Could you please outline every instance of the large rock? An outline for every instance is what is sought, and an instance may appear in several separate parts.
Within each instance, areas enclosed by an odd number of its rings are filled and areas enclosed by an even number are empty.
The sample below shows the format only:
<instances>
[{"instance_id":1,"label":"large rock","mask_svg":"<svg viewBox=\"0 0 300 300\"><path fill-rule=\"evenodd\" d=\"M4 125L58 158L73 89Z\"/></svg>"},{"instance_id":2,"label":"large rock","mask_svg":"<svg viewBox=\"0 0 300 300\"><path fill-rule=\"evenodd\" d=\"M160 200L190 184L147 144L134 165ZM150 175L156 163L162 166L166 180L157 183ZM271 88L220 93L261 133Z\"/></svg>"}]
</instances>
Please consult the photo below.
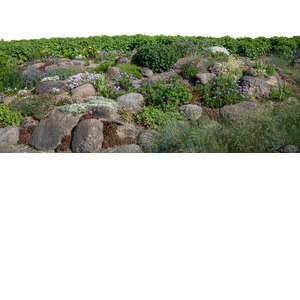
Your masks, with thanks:
<instances>
[{"instance_id":1,"label":"large rock","mask_svg":"<svg viewBox=\"0 0 300 300\"><path fill-rule=\"evenodd\" d=\"M192 121L198 120L201 116L202 112L202 108L200 106L191 104L186 104L188 105L184 105L179 108L180 111L183 112L183 113L188 120L194 120Z\"/></svg>"},{"instance_id":2,"label":"large rock","mask_svg":"<svg viewBox=\"0 0 300 300\"><path fill-rule=\"evenodd\" d=\"M79 120L81 115L75 115L68 113L60 112L57 108L51 112L48 118L41 120L38 126L34 131L30 139L29 144L37 149L42 150L53 150L57 148L63 138L64 137L71 134L72 129L75 127Z\"/></svg>"},{"instance_id":3,"label":"large rock","mask_svg":"<svg viewBox=\"0 0 300 300\"><path fill-rule=\"evenodd\" d=\"M104 140L103 133L103 124L100 120L94 119L88 119L86 120L82 120L77 126L74 132L72 143L72 151L78 153L96 153L101 152L103 141Z\"/></svg>"},{"instance_id":4,"label":"large rock","mask_svg":"<svg viewBox=\"0 0 300 300\"><path fill-rule=\"evenodd\" d=\"M298 146L292 145L285 145L281 147L275 152L284 153L298 153L300 149L300 148L296 147Z\"/></svg>"},{"instance_id":5,"label":"large rock","mask_svg":"<svg viewBox=\"0 0 300 300\"><path fill-rule=\"evenodd\" d=\"M118 146L116 147L107 149L102 152L109 153L142 153L142 151L139 145L133 144L129 144L127 145Z\"/></svg>"},{"instance_id":6,"label":"large rock","mask_svg":"<svg viewBox=\"0 0 300 300\"><path fill-rule=\"evenodd\" d=\"M282 85L282 80L278 74L276 72L275 75L269 77L264 81L268 84L273 87L278 87Z\"/></svg>"},{"instance_id":7,"label":"large rock","mask_svg":"<svg viewBox=\"0 0 300 300\"><path fill-rule=\"evenodd\" d=\"M241 102L236 104L230 105L226 105L220 109L220 114L223 119L230 122L239 121L243 119L244 118L254 117L258 115L264 111L265 107L261 104L255 103L256 102L244 101L246 102Z\"/></svg>"},{"instance_id":8,"label":"large rock","mask_svg":"<svg viewBox=\"0 0 300 300\"><path fill-rule=\"evenodd\" d=\"M153 75L153 71L151 69L147 68L143 68L141 69L141 73L144 77L151 78Z\"/></svg>"},{"instance_id":9,"label":"large rock","mask_svg":"<svg viewBox=\"0 0 300 300\"><path fill-rule=\"evenodd\" d=\"M141 146L143 148L150 148L155 145L156 139L157 139L159 134L158 133L156 130L144 130L146 131L142 131L138 136L137 140L137 144Z\"/></svg>"},{"instance_id":10,"label":"large rock","mask_svg":"<svg viewBox=\"0 0 300 300\"><path fill-rule=\"evenodd\" d=\"M73 89L71 93L73 98L79 100L77 99L82 99L86 98L90 96L94 96L96 95L96 91L93 85L89 83L88 83Z\"/></svg>"},{"instance_id":11,"label":"large rock","mask_svg":"<svg viewBox=\"0 0 300 300\"><path fill-rule=\"evenodd\" d=\"M119 140L121 144L126 143L131 143L136 141L136 138L138 134L138 130L137 129L134 125L130 124L123 124L125 125L118 126L117 129L117 134L119 138Z\"/></svg>"},{"instance_id":12,"label":"large rock","mask_svg":"<svg viewBox=\"0 0 300 300\"><path fill-rule=\"evenodd\" d=\"M130 93L121 96L117 98L117 102L119 103L120 108L131 110L134 112L140 110L144 105L144 96L138 93Z\"/></svg>"},{"instance_id":13,"label":"large rock","mask_svg":"<svg viewBox=\"0 0 300 300\"><path fill-rule=\"evenodd\" d=\"M196 77L202 85L206 85L210 80L216 76L217 75L213 73L209 73L207 72L205 73L200 73L196 74Z\"/></svg>"},{"instance_id":14,"label":"large rock","mask_svg":"<svg viewBox=\"0 0 300 300\"><path fill-rule=\"evenodd\" d=\"M62 81L46 81L44 82L40 82L36 85L35 89L35 93L39 95L50 94L55 94L57 95L65 93L66 85L66 83Z\"/></svg>"},{"instance_id":15,"label":"large rock","mask_svg":"<svg viewBox=\"0 0 300 300\"><path fill-rule=\"evenodd\" d=\"M249 76L243 76L240 80L240 82L241 86L242 86L248 90L249 94L250 94L258 98L269 98L270 94L270 86L268 83L261 79Z\"/></svg>"},{"instance_id":16,"label":"large rock","mask_svg":"<svg viewBox=\"0 0 300 300\"><path fill-rule=\"evenodd\" d=\"M117 110L112 108L113 107L105 106L94 106L96 107L91 107L90 112L91 114L96 116L102 119L109 121L119 120L120 119L120 115L117 112Z\"/></svg>"},{"instance_id":17,"label":"large rock","mask_svg":"<svg viewBox=\"0 0 300 300\"><path fill-rule=\"evenodd\" d=\"M15 126L8 126L10 127L0 128L0 152L5 152L13 145L17 144L19 139L19 128Z\"/></svg>"}]
</instances>

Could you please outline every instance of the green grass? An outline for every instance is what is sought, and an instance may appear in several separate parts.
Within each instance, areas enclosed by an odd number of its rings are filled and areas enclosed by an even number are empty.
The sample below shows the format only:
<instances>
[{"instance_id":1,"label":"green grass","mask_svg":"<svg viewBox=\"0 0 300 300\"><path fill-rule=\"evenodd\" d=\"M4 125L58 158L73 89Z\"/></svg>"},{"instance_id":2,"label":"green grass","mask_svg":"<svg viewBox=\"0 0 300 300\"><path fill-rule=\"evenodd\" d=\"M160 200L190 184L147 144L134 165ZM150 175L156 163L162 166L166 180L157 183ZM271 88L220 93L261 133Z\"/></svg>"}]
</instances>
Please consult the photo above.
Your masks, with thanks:
<instances>
[{"instance_id":1,"label":"green grass","mask_svg":"<svg viewBox=\"0 0 300 300\"><path fill-rule=\"evenodd\" d=\"M300 147L300 101L295 103L283 104L277 106L274 110L252 119L245 119L240 122L232 124L226 123L222 123L222 128L210 128L204 127L202 123L184 128L170 127L160 131L159 142L151 151L158 152L201 153L222 153L230 152L234 153L238 152L245 153L249 153L253 152L260 153L268 153L273 151L285 144L292 144Z\"/></svg>"},{"instance_id":2,"label":"green grass","mask_svg":"<svg viewBox=\"0 0 300 300\"><path fill-rule=\"evenodd\" d=\"M114 65L114 61L106 61L95 68L94 67L93 72L100 73L101 73L107 70L108 68L109 67Z\"/></svg>"},{"instance_id":3,"label":"green grass","mask_svg":"<svg viewBox=\"0 0 300 300\"><path fill-rule=\"evenodd\" d=\"M123 72L129 74L129 75L133 75L134 77L139 79L142 78L142 75L140 71L141 69L140 67L134 64L128 63L130 64L120 64L116 65L120 70L121 74Z\"/></svg>"}]
</instances>

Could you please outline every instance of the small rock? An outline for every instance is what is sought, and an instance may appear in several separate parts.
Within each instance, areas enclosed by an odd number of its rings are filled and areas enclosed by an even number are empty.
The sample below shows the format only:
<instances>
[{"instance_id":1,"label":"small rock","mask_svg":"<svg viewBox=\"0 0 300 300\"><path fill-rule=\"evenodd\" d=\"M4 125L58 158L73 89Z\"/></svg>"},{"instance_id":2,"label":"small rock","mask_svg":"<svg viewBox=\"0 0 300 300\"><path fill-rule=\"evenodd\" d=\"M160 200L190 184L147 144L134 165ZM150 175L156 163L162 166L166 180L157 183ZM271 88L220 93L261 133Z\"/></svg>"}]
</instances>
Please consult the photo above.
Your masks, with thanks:
<instances>
[{"instance_id":1,"label":"small rock","mask_svg":"<svg viewBox=\"0 0 300 300\"><path fill-rule=\"evenodd\" d=\"M137 144L141 146L143 148L150 148L155 144L155 140L156 140L158 136L158 132L155 130L143 130L138 136L137 140Z\"/></svg>"},{"instance_id":2,"label":"small rock","mask_svg":"<svg viewBox=\"0 0 300 300\"><path fill-rule=\"evenodd\" d=\"M19 128L15 126L8 126L10 127L0 128L0 152L6 152L9 148L11 146L17 144L17 143L19 139Z\"/></svg>"},{"instance_id":3,"label":"small rock","mask_svg":"<svg viewBox=\"0 0 300 300\"><path fill-rule=\"evenodd\" d=\"M120 74L120 69L117 67L108 67L107 71L106 72L107 77L111 80L118 80L121 75Z\"/></svg>"},{"instance_id":4,"label":"small rock","mask_svg":"<svg viewBox=\"0 0 300 300\"><path fill-rule=\"evenodd\" d=\"M121 96L117 98L117 102L119 103L120 108L124 109L128 109L133 111L134 112L135 112L141 109L144 105L144 96L138 93L130 93Z\"/></svg>"},{"instance_id":5,"label":"small rock","mask_svg":"<svg viewBox=\"0 0 300 300\"><path fill-rule=\"evenodd\" d=\"M15 96L6 96L2 99L2 103L6 104L7 105L8 105L12 102L18 98Z\"/></svg>"},{"instance_id":6,"label":"small rock","mask_svg":"<svg viewBox=\"0 0 300 300\"><path fill-rule=\"evenodd\" d=\"M294 59L291 63L292 66L296 68L300 68L300 58L295 58L297 59Z\"/></svg>"},{"instance_id":7,"label":"small rock","mask_svg":"<svg viewBox=\"0 0 300 300\"><path fill-rule=\"evenodd\" d=\"M202 112L202 108L200 106L191 104L187 104L189 105L184 105L179 108L180 111L183 112L183 113L188 120L198 120L201 116Z\"/></svg>"},{"instance_id":8,"label":"small rock","mask_svg":"<svg viewBox=\"0 0 300 300\"><path fill-rule=\"evenodd\" d=\"M277 152L284 153L298 153L299 149L297 146L293 145L285 145L281 147L277 150Z\"/></svg>"},{"instance_id":9,"label":"small rock","mask_svg":"<svg viewBox=\"0 0 300 300\"><path fill-rule=\"evenodd\" d=\"M249 68L243 72L243 75L246 76L250 76L254 77L258 75L257 71L253 68Z\"/></svg>"},{"instance_id":10,"label":"small rock","mask_svg":"<svg viewBox=\"0 0 300 300\"><path fill-rule=\"evenodd\" d=\"M151 78L153 75L153 71L151 69L147 68L143 68L141 69L141 73L144 77Z\"/></svg>"},{"instance_id":11,"label":"small rock","mask_svg":"<svg viewBox=\"0 0 300 300\"><path fill-rule=\"evenodd\" d=\"M88 120L83 120L79 123L75 129L72 141L72 151L78 153L97 153L101 152L103 141L104 140L103 133L103 124L100 120L92 119L86 119Z\"/></svg>"},{"instance_id":12,"label":"small rock","mask_svg":"<svg viewBox=\"0 0 300 300\"><path fill-rule=\"evenodd\" d=\"M268 83L261 79L249 76L243 76L240 80L240 82L242 86L247 88L249 93L258 98L269 98L270 94L270 86Z\"/></svg>"},{"instance_id":13,"label":"small rock","mask_svg":"<svg viewBox=\"0 0 300 300\"><path fill-rule=\"evenodd\" d=\"M119 153L142 153L141 147L135 144L127 144L129 145L125 145L119 146L111 149L107 149L109 150L104 152Z\"/></svg>"},{"instance_id":14,"label":"small rock","mask_svg":"<svg viewBox=\"0 0 300 300\"><path fill-rule=\"evenodd\" d=\"M73 89L71 92L73 98L76 99L82 99L86 98L89 96L94 96L96 95L96 91L93 85L89 83L83 85Z\"/></svg>"},{"instance_id":15,"label":"small rock","mask_svg":"<svg viewBox=\"0 0 300 300\"><path fill-rule=\"evenodd\" d=\"M131 62L129 58L122 56L116 59L116 64L127 64Z\"/></svg>"},{"instance_id":16,"label":"small rock","mask_svg":"<svg viewBox=\"0 0 300 300\"><path fill-rule=\"evenodd\" d=\"M219 52L223 53L227 55L230 55L229 51L225 48L224 47L214 46L212 47L209 48L209 49L213 54L214 52L214 54Z\"/></svg>"},{"instance_id":17,"label":"small rock","mask_svg":"<svg viewBox=\"0 0 300 300\"><path fill-rule=\"evenodd\" d=\"M20 127L26 129L34 127L37 127L39 122L31 117L29 116L27 116L22 119L20 123Z\"/></svg>"},{"instance_id":18,"label":"small rock","mask_svg":"<svg viewBox=\"0 0 300 300\"><path fill-rule=\"evenodd\" d=\"M206 85L210 80L216 76L216 74L212 73L198 73L196 76L196 77L200 82L202 85Z\"/></svg>"}]
</instances>

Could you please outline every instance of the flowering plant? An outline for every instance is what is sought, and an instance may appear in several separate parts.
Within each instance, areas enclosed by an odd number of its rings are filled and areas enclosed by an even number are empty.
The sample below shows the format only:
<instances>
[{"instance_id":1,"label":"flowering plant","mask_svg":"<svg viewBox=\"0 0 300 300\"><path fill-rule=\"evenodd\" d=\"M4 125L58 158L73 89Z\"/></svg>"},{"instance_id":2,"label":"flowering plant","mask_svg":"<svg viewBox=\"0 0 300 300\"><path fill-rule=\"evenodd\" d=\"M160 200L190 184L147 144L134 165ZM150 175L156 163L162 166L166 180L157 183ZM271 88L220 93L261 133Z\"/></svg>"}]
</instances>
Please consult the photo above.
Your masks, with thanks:
<instances>
[{"instance_id":1,"label":"flowering plant","mask_svg":"<svg viewBox=\"0 0 300 300\"><path fill-rule=\"evenodd\" d=\"M73 89L82 85L86 83L90 83L94 85L95 87L98 78L102 77L103 76L102 74L85 72L83 73L79 73L68 78L67 83L67 87L68 85L69 89Z\"/></svg>"}]
</instances>

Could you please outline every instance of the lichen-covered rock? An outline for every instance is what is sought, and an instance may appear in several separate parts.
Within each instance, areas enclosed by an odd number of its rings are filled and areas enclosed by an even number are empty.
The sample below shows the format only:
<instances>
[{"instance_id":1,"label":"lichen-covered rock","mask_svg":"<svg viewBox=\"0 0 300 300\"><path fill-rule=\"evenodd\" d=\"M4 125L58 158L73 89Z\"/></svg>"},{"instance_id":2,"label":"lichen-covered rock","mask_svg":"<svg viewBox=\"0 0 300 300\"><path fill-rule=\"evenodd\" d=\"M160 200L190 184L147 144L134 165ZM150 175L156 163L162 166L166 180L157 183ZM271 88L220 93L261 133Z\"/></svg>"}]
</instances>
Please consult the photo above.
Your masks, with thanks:
<instances>
[{"instance_id":1,"label":"lichen-covered rock","mask_svg":"<svg viewBox=\"0 0 300 300\"><path fill-rule=\"evenodd\" d=\"M252 117L256 116L265 111L266 107L265 107L261 104L253 102L247 101L243 102L241 102L236 104L230 105L226 105L220 109L220 114L221 116L224 120L232 122L241 120L244 118Z\"/></svg>"},{"instance_id":2,"label":"lichen-covered rock","mask_svg":"<svg viewBox=\"0 0 300 300\"><path fill-rule=\"evenodd\" d=\"M66 85L66 83L62 81L47 81L43 82L39 82L36 86L34 92L39 95L52 94L56 94L56 95L65 93Z\"/></svg>"},{"instance_id":3,"label":"lichen-covered rock","mask_svg":"<svg viewBox=\"0 0 300 300\"><path fill-rule=\"evenodd\" d=\"M73 98L76 99L83 99L90 96L94 96L96 95L96 91L93 85L89 83L83 85L73 89L71 92Z\"/></svg>"},{"instance_id":4,"label":"lichen-covered rock","mask_svg":"<svg viewBox=\"0 0 300 300\"><path fill-rule=\"evenodd\" d=\"M104 140L103 133L103 123L99 120L93 119L81 120L74 131L72 142L72 151L78 153L97 153L101 152L103 140Z\"/></svg>"},{"instance_id":5,"label":"lichen-covered rock","mask_svg":"<svg viewBox=\"0 0 300 300\"><path fill-rule=\"evenodd\" d=\"M56 149L61 142L62 138L66 136L66 135L70 135L72 130L76 125L79 121L80 115L72 115L74 114L60 112L60 111L56 109L51 112L48 118L41 120L37 128L33 132L30 138L29 144L37 149L42 150L52 150Z\"/></svg>"},{"instance_id":6,"label":"lichen-covered rock","mask_svg":"<svg viewBox=\"0 0 300 300\"><path fill-rule=\"evenodd\" d=\"M96 116L102 119L104 119L108 121L118 120L120 119L120 115L117 113L116 109L106 106L93 106L95 107L91 107L90 111L89 111L91 114Z\"/></svg>"},{"instance_id":7,"label":"lichen-covered rock","mask_svg":"<svg viewBox=\"0 0 300 300\"><path fill-rule=\"evenodd\" d=\"M240 80L240 84L248 90L248 93L258 98L269 98L270 94L270 86L268 83L261 79L249 76L243 76Z\"/></svg>"},{"instance_id":8,"label":"lichen-covered rock","mask_svg":"<svg viewBox=\"0 0 300 300\"><path fill-rule=\"evenodd\" d=\"M133 111L134 112L135 112L141 109L144 105L144 96L138 93L130 93L121 96L117 98L117 101L121 109L128 109Z\"/></svg>"},{"instance_id":9,"label":"lichen-covered rock","mask_svg":"<svg viewBox=\"0 0 300 300\"><path fill-rule=\"evenodd\" d=\"M217 75L213 73L209 73L207 72L205 73L200 73L196 74L196 77L202 85L206 85L210 80L216 76Z\"/></svg>"},{"instance_id":10,"label":"lichen-covered rock","mask_svg":"<svg viewBox=\"0 0 300 300\"><path fill-rule=\"evenodd\" d=\"M15 126L8 126L10 127L0 128L0 152L6 152L9 148L11 146L17 144L17 143L19 139L19 128Z\"/></svg>"},{"instance_id":11,"label":"lichen-covered rock","mask_svg":"<svg viewBox=\"0 0 300 300\"><path fill-rule=\"evenodd\" d=\"M194 120L192 121L198 120L201 116L202 112L202 108L198 105L189 104L185 105L184 105L179 108L180 111L183 112L183 113L188 120Z\"/></svg>"},{"instance_id":12,"label":"lichen-covered rock","mask_svg":"<svg viewBox=\"0 0 300 300\"><path fill-rule=\"evenodd\" d=\"M156 140L158 137L158 132L155 130L143 130L138 136L137 140L137 144L141 146L143 148L150 148L154 145Z\"/></svg>"}]
</instances>

